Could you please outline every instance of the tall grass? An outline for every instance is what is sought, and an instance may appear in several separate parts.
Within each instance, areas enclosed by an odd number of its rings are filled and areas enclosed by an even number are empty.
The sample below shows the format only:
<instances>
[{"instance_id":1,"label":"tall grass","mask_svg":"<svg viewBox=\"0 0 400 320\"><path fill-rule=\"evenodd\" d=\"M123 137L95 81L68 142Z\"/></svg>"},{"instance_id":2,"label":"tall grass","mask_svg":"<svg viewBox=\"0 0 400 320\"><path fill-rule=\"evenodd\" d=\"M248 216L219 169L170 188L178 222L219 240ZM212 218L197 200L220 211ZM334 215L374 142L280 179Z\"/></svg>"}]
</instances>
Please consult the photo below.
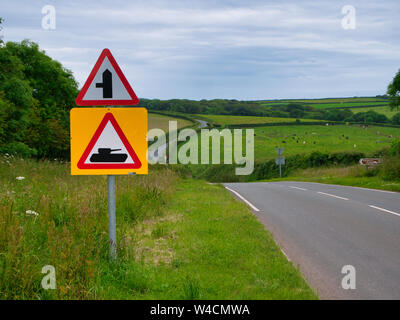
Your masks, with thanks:
<instances>
[{"instance_id":1,"label":"tall grass","mask_svg":"<svg viewBox=\"0 0 400 320\"><path fill-rule=\"evenodd\" d=\"M0 299L86 299L99 298L99 293L104 282L103 275L124 272L118 264L113 264L108 257L107 181L105 176L71 176L69 172L69 164L55 161L39 161L18 159L8 156L1 157L0 164ZM117 176L117 228L118 254L119 262L134 258L133 241L129 241L129 230L137 223L148 217L163 214L163 208L174 188L176 177L169 171L152 170L149 176ZM56 272L57 290L45 290L41 288L41 281L44 275L41 271L44 265L54 265Z\"/></svg>"}]
</instances>

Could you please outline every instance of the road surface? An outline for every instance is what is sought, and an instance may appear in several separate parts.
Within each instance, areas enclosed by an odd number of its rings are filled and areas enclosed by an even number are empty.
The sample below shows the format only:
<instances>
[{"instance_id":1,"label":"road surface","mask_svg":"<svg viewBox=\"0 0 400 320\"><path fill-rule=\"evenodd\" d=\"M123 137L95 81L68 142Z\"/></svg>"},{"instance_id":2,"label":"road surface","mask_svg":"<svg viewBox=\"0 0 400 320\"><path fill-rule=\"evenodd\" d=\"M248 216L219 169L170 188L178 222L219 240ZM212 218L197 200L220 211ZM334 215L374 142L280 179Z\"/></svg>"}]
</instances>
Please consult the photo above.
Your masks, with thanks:
<instances>
[{"instance_id":1,"label":"road surface","mask_svg":"<svg viewBox=\"0 0 400 320\"><path fill-rule=\"evenodd\" d=\"M322 299L400 299L400 193L342 186L300 182L261 182L257 183L228 183L224 184L235 196L249 205L260 220L273 234L285 255L300 269L310 285L316 290ZM341 283L344 276L341 269L346 265L354 266L356 273L356 289L343 289Z\"/></svg>"}]
</instances>

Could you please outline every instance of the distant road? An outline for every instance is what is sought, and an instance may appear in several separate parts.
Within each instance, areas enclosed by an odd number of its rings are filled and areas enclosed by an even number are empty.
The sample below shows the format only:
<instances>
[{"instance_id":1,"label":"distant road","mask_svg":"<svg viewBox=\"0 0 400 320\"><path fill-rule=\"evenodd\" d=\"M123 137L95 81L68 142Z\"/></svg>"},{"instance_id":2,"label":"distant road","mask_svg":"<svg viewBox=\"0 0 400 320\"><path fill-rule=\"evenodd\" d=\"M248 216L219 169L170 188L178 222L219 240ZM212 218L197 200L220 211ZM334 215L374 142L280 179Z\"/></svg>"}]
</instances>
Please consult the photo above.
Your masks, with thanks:
<instances>
[{"instance_id":1,"label":"distant road","mask_svg":"<svg viewBox=\"0 0 400 320\"><path fill-rule=\"evenodd\" d=\"M155 150L154 154L150 155L149 156L155 160L158 160L160 154L165 154L165 151L168 146L168 142L166 142L166 143L162 145L156 150ZM205 128L209 125L208 124L206 121L198 119L193 119L199 123L198 127L199 129L204 128ZM175 141L174 139L173 141Z\"/></svg>"},{"instance_id":2,"label":"distant road","mask_svg":"<svg viewBox=\"0 0 400 320\"><path fill-rule=\"evenodd\" d=\"M266 227L272 233L285 254L303 273L311 286L315 288L322 299L400 299L400 193L342 186L299 182L285 182L261 183L229 183L223 184L237 197L248 204ZM356 270L356 290L344 290L341 285L342 278L346 275L341 273L344 265L353 265Z\"/></svg>"}]
</instances>

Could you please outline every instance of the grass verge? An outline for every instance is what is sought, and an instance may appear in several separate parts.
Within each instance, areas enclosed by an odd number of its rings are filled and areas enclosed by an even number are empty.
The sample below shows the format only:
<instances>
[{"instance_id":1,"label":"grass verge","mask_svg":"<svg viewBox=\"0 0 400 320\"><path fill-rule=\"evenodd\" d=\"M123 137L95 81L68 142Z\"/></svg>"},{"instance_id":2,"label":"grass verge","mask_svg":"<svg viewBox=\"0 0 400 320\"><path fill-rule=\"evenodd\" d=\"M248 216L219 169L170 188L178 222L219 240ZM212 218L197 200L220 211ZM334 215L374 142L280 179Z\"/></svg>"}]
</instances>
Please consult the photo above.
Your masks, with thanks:
<instances>
[{"instance_id":1,"label":"grass verge","mask_svg":"<svg viewBox=\"0 0 400 320\"><path fill-rule=\"evenodd\" d=\"M311 168L303 170L296 170L291 176L279 179L272 179L267 181L299 181L323 183L369 188L382 190L395 191L400 192L400 181L385 180L380 175L374 175L374 169L366 173L366 168L360 165L355 165L351 166L345 167L321 168Z\"/></svg>"},{"instance_id":2,"label":"grass verge","mask_svg":"<svg viewBox=\"0 0 400 320\"><path fill-rule=\"evenodd\" d=\"M150 176L117 176L117 224L118 262L112 263L108 258L106 176L89 176L71 177L67 163L15 159L11 157L1 157L0 167L0 299L316 299L316 295L308 286L297 269L284 257L270 235L245 205L235 200L222 186L209 184L205 182L180 178L169 170L152 168ZM53 265L56 270L57 290L45 290L41 289L42 269L46 265Z\"/></svg>"}]
</instances>

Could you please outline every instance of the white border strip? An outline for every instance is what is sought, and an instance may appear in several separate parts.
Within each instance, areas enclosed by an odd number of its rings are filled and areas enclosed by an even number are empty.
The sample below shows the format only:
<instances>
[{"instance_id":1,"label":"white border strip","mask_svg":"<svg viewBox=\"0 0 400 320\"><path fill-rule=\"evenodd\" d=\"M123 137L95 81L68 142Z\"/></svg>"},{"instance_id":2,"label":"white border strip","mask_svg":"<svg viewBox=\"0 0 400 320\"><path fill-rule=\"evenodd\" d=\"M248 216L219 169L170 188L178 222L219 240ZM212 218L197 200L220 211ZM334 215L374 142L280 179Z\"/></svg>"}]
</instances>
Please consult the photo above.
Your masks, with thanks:
<instances>
[{"instance_id":1,"label":"white border strip","mask_svg":"<svg viewBox=\"0 0 400 320\"><path fill-rule=\"evenodd\" d=\"M400 214L389 210L378 207L373 205L369 205L369 207L379 210L389 213L394 214L392 215L400 216Z\"/></svg>"},{"instance_id":2,"label":"white border strip","mask_svg":"<svg viewBox=\"0 0 400 320\"><path fill-rule=\"evenodd\" d=\"M344 200L348 200L350 199L346 198L334 195L327 193L321 192L317 192L317 193L333 197Z\"/></svg>"},{"instance_id":3,"label":"white border strip","mask_svg":"<svg viewBox=\"0 0 400 320\"><path fill-rule=\"evenodd\" d=\"M300 190L307 191L307 189L294 186L289 186L289 188L297 189Z\"/></svg>"},{"instance_id":4,"label":"white border strip","mask_svg":"<svg viewBox=\"0 0 400 320\"><path fill-rule=\"evenodd\" d=\"M233 193L237 196L247 204L255 211L260 211L259 209L252 204L237 192L233 190L226 186L225 187L225 188Z\"/></svg>"}]
</instances>

